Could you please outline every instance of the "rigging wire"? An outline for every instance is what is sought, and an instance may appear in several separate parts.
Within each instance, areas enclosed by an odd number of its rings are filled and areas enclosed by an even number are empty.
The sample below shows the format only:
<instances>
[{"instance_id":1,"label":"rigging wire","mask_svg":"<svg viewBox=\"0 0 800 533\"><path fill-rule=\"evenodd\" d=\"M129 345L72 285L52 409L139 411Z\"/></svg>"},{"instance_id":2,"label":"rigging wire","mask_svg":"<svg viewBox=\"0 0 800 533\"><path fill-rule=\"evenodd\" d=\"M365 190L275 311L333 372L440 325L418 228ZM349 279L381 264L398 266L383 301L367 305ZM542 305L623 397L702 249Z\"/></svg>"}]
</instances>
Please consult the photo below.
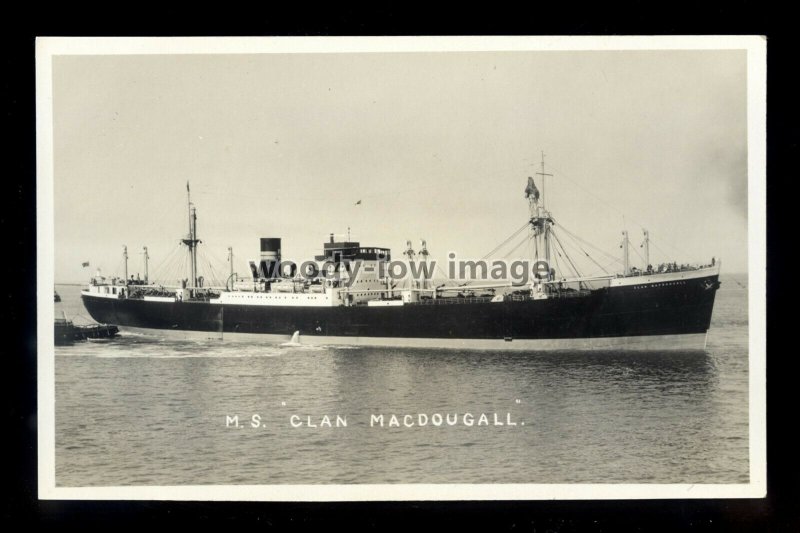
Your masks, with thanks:
<instances>
[{"instance_id":1,"label":"rigging wire","mask_svg":"<svg viewBox=\"0 0 800 533\"><path fill-rule=\"evenodd\" d=\"M527 173L531 164L523 164L520 168L516 165L510 165L501 171L492 171L489 167L497 168L490 160L483 169L479 165L473 166L474 172L471 176L453 175L441 176L432 183L428 179L428 184L412 187L405 187L393 190L360 195L355 195L359 199L366 199L388 197L395 197L400 194L412 193L420 190L440 188L452 188L452 183L465 184L483 184L505 179L510 175L520 170ZM195 185L192 189L192 194L219 198L221 194L228 196L232 196L253 201L254 195L237 192L229 188L224 190L219 188L209 190L200 185ZM324 194L320 196L303 196L308 200L327 200L328 196Z\"/></svg>"},{"instance_id":2,"label":"rigging wire","mask_svg":"<svg viewBox=\"0 0 800 533\"><path fill-rule=\"evenodd\" d=\"M152 279L156 279L159 273L165 264L173 255L177 246L171 248L161 257L157 263L151 261L149 266L150 276ZM154 257L152 251L150 251L150 258ZM156 258L158 255L156 252Z\"/></svg>"},{"instance_id":3,"label":"rigging wire","mask_svg":"<svg viewBox=\"0 0 800 533\"><path fill-rule=\"evenodd\" d=\"M600 197L596 193L582 185L577 181L569 177L566 173L550 164L549 167L554 171L567 180L594 197L607 207L625 216L624 212L610 202ZM673 244L667 241L662 239L662 242L670 247L681 255L685 255L685 252ZM633 222L642 229L646 227L639 222L634 220ZM669 257L669 254L665 254L666 257Z\"/></svg>"},{"instance_id":4,"label":"rigging wire","mask_svg":"<svg viewBox=\"0 0 800 533\"><path fill-rule=\"evenodd\" d=\"M527 257L535 257L534 253L535 243L534 231L532 227L530 227L528 233Z\"/></svg>"},{"instance_id":5,"label":"rigging wire","mask_svg":"<svg viewBox=\"0 0 800 533\"><path fill-rule=\"evenodd\" d=\"M560 246L564 253L575 274L575 277L580 278L581 276L580 272L571 257L565 246L554 232L553 235L558 245ZM589 281L578 281L578 288L581 289L584 285L590 289L594 289L592 285Z\"/></svg>"},{"instance_id":6,"label":"rigging wire","mask_svg":"<svg viewBox=\"0 0 800 533\"><path fill-rule=\"evenodd\" d=\"M665 259L665 262L669 260L670 256L654 241L651 238L650 243L650 244L654 246L662 255Z\"/></svg>"},{"instance_id":7,"label":"rigging wire","mask_svg":"<svg viewBox=\"0 0 800 533\"><path fill-rule=\"evenodd\" d=\"M502 242L491 251L487 254L482 257L481 260L484 260L490 257L510 241L517 237L521 232L529 226L530 222L526 221L524 225L517 230L510 236Z\"/></svg>"},{"instance_id":8,"label":"rigging wire","mask_svg":"<svg viewBox=\"0 0 800 533\"><path fill-rule=\"evenodd\" d=\"M218 268L222 268L223 265L228 266L230 263L226 252L224 260L222 259L215 249L208 247L203 248L205 255L212 264L213 265L217 265ZM234 262L234 269L236 268L236 264ZM234 256L234 261L236 261L236 256Z\"/></svg>"},{"instance_id":9,"label":"rigging wire","mask_svg":"<svg viewBox=\"0 0 800 533\"><path fill-rule=\"evenodd\" d=\"M629 246L630 249L633 249L634 253L638 256L640 260L644 263L644 257L640 254L639 253L635 246ZM646 264L645 267L646 269Z\"/></svg>"},{"instance_id":10,"label":"rigging wire","mask_svg":"<svg viewBox=\"0 0 800 533\"><path fill-rule=\"evenodd\" d=\"M529 239L529 235L525 235L524 239L520 241L517 245L506 254L502 257L507 257L513 254L516 250L520 248L521 245L526 243Z\"/></svg>"},{"instance_id":11,"label":"rigging wire","mask_svg":"<svg viewBox=\"0 0 800 533\"><path fill-rule=\"evenodd\" d=\"M182 273L185 273L186 257L189 254L176 254L173 261L170 262L161 274L160 281L162 281L162 285L175 285L177 281L177 285L183 277Z\"/></svg>"},{"instance_id":12,"label":"rigging wire","mask_svg":"<svg viewBox=\"0 0 800 533\"><path fill-rule=\"evenodd\" d=\"M184 254L180 253L181 244L179 242L177 246L172 249L159 264L157 268L153 269L153 280L167 282L171 280L172 275L177 269L177 264L183 259Z\"/></svg>"},{"instance_id":13,"label":"rigging wire","mask_svg":"<svg viewBox=\"0 0 800 533\"><path fill-rule=\"evenodd\" d=\"M572 267L576 275L576 277L580 277L580 274L577 268L561 242L557 234L551 229L550 231L553 236L558 244L564 252L567 260Z\"/></svg>"},{"instance_id":14,"label":"rigging wire","mask_svg":"<svg viewBox=\"0 0 800 533\"><path fill-rule=\"evenodd\" d=\"M203 263L204 271L207 267L206 275L213 286L222 286L221 280L219 276L213 266L207 254L202 250L198 248L200 259ZM205 281L205 275L204 278Z\"/></svg>"},{"instance_id":15,"label":"rigging wire","mask_svg":"<svg viewBox=\"0 0 800 533\"><path fill-rule=\"evenodd\" d=\"M567 235L571 240L570 244L578 249L585 256L593 263L597 266L607 274L609 274L605 267L604 267L599 263L582 247L575 237L562 226L559 227L564 230ZM613 258L614 262L618 262L618 259L608 254L604 254L609 257Z\"/></svg>"},{"instance_id":16,"label":"rigging wire","mask_svg":"<svg viewBox=\"0 0 800 533\"><path fill-rule=\"evenodd\" d=\"M226 250L225 259L222 259L218 252L213 248L206 246L202 248L205 257L212 267L216 266L216 272L226 272L226 280L228 276L227 272L229 268L230 262L229 257ZM243 272L249 273L249 268L242 268L248 266L246 261L243 261L238 255L234 255L233 269L235 274L239 275ZM198 250L202 250L199 247Z\"/></svg>"},{"instance_id":17,"label":"rigging wire","mask_svg":"<svg viewBox=\"0 0 800 533\"><path fill-rule=\"evenodd\" d=\"M454 281L449 279L449 278L442 268L437 261L436 265L436 269L442 274L442 278L444 278L444 283L452 282Z\"/></svg>"},{"instance_id":18,"label":"rigging wire","mask_svg":"<svg viewBox=\"0 0 800 533\"><path fill-rule=\"evenodd\" d=\"M556 242L553 247L560 247L563 255L566 259L569 267L576 277L580 277L580 272L577 267L570 254L570 251L563 241L559 241L556 237Z\"/></svg>"},{"instance_id":19,"label":"rigging wire","mask_svg":"<svg viewBox=\"0 0 800 533\"><path fill-rule=\"evenodd\" d=\"M179 285L182 280L188 280L189 274L190 276L188 265L190 261L190 252L187 252L183 254L178 254L177 266L174 272L171 272L171 275L175 277L173 278Z\"/></svg>"},{"instance_id":20,"label":"rigging wire","mask_svg":"<svg viewBox=\"0 0 800 533\"><path fill-rule=\"evenodd\" d=\"M517 237L526 229L530 227L530 222L526 221L524 225L519 228L511 235L502 242L491 251L482 257L479 261L484 261L496 253L504 246ZM526 234L522 240L508 252L501 257L507 257L516 251L524 243L528 242L530 236ZM473 281L468 281L462 284L463 286L467 286Z\"/></svg>"},{"instance_id":21,"label":"rigging wire","mask_svg":"<svg viewBox=\"0 0 800 533\"><path fill-rule=\"evenodd\" d=\"M553 261L555 268L555 270L558 274L562 271L561 266L558 260L559 257L563 257L561 253L555 245L554 244L553 249L556 253L556 256L553 256Z\"/></svg>"},{"instance_id":22,"label":"rigging wire","mask_svg":"<svg viewBox=\"0 0 800 533\"><path fill-rule=\"evenodd\" d=\"M565 227L563 225L559 225L560 229L566 233L570 237L592 249L621 264L624 262L615 256L601 249L575 234L570 231Z\"/></svg>"},{"instance_id":23,"label":"rigging wire","mask_svg":"<svg viewBox=\"0 0 800 533\"><path fill-rule=\"evenodd\" d=\"M607 269L611 267L611 266L615 264L613 262L606 265L604 266L606 267L601 266L600 268L607 274L610 275L610 274ZM587 276L590 277L591 277L597 274L598 272L596 271L594 271Z\"/></svg>"},{"instance_id":24,"label":"rigging wire","mask_svg":"<svg viewBox=\"0 0 800 533\"><path fill-rule=\"evenodd\" d=\"M164 267L165 269L165 264L169 261L174 260L177 251L180 247L180 243L177 243L177 245L170 249L168 253L164 255L162 259L156 265L149 268L153 275L151 276L154 280L159 279L159 274Z\"/></svg>"},{"instance_id":25,"label":"rigging wire","mask_svg":"<svg viewBox=\"0 0 800 533\"><path fill-rule=\"evenodd\" d=\"M183 254L180 266L179 272L177 274L177 279L179 284L181 280L187 279L187 281L189 276L183 277L188 272L189 268L188 268L190 261L190 253L185 253L187 254Z\"/></svg>"},{"instance_id":26,"label":"rigging wire","mask_svg":"<svg viewBox=\"0 0 800 533\"><path fill-rule=\"evenodd\" d=\"M124 260L125 259L121 257L118 262L115 268L114 272L116 276L117 277L121 277L119 273L123 271Z\"/></svg>"}]
</instances>

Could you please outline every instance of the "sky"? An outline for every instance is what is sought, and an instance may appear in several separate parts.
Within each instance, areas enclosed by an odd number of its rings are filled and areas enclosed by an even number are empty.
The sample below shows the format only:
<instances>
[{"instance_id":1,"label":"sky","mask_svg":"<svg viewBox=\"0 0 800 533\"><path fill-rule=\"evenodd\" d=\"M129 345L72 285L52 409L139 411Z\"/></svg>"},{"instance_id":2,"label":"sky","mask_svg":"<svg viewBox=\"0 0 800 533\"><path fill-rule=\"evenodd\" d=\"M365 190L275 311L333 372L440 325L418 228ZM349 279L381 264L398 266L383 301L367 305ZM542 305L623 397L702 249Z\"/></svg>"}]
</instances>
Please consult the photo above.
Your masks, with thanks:
<instances>
[{"instance_id":1,"label":"sky","mask_svg":"<svg viewBox=\"0 0 800 533\"><path fill-rule=\"evenodd\" d=\"M329 233L347 234L364 245L390 247L398 259L408 240L426 239L432 257L444 262L449 251L461 258L481 258L525 223L529 213L523 190L545 154L547 204L558 225L618 259L622 229L631 233L631 263L642 266L642 228L651 232L651 262L709 263L712 256L723 259L723 272L747 272L747 136L746 51L631 51L372 53L215 55L135 55L55 56L53 62L53 97L55 282L85 283L98 267L106 274L122 274L122 245L129 247L129 273L143 273L141 247L149 247L151 278L183 266L179 240L188 230L186 183L190 183L203 256L219 274L226 272L227 247L233 246L236 272L247 273L246 261L259 258L259 237L282 237L283 258L302 261L320 253ZM583 274L603 273L582 257L574 257ZM602 267L615 259L586 248Z\"/></svg>"}]
</instances>

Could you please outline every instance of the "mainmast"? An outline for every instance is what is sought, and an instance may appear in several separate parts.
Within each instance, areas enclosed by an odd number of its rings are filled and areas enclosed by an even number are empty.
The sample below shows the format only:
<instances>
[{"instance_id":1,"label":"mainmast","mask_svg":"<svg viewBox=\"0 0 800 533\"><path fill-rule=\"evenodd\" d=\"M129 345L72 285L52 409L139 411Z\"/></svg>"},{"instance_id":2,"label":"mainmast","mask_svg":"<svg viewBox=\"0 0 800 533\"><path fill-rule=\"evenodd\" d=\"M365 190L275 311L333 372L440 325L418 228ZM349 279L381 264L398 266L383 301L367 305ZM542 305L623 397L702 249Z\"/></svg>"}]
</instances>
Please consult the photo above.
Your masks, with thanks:
<instances>
[{"instance_id":1,"label":"mainmast","mask_svg":"<svg viewBox=\"0 0 800 533\"><path fill-rule=\"evenodd\" d=\"M197 287L197 244L202 241L197 239L196 220L196 212L195 208L191 202L189 182L187 180L187 200L189 216L189 233L187 238L181 239L183 243L188 246L190 255L191 270L190 287Z\"/></svg>"},{"instance_id":2,"label":"mainmast","mask_svg":"<svg viewBox=\"0 0 800 533\"><path fill-rule=\"evenodd\" d=\"M545 172L544 159L544 154L542 151L541 158L541 170L535 174L542 177L542 191L540 195L533 178L529 178L528 185L525 190L526 197L529 201L530 221L536 246L535 255L535 261L544 260L547 264L549 269L550 261L550 228L553 224L553 220L550 214L546 209L545 204L545 185L546 177L552 177L552 174ZM549 272L546 277L547 282L551 280Z\"/></svg>"}]
</instances>

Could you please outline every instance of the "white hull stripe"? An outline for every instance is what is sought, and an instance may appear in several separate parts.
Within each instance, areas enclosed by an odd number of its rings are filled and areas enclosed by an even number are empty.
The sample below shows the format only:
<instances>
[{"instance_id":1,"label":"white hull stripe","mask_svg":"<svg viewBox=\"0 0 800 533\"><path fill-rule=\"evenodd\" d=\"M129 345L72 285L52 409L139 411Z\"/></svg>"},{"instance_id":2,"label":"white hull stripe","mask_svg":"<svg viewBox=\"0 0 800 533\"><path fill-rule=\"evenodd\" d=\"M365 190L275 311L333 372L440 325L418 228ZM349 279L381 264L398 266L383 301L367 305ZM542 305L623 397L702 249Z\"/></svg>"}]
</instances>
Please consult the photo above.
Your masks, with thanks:
<instances>
[{"instance_id":1,"label":"white hull stripe","mask_svg":"<svg viewBox=\"0 0 800 533\"><path fill-rule=\"evenodd\" d=\"M301 334L298 342L304 345L315 346L343 345L356 346L433 348L487 350L540 351L577 350L675 351L704 350L706 343L707 333L693 334L641 336L570 339L516 339L508 341L501 339L461 339L389 337L323 336L305 336ZM291 340L291 335L239 333L222 333L125 327L120 325L121 332L133 332L168 339L211 340L274 344L281 344Z\"/></svg>"},{"instance_id":2,"label":"white hull stripe","mask_svg":"<svg viewBox=\"0 0 800 533\"><path fill-rule=\"evenodd\" d=\"M619 278L612 278L608 284L612 287L616 287L636 285L649 285L701 278L710 276L719 275L720 268L718 264L717 266L694 270L680 271L676 272L634 276Z\"/></svg>"}]
</instances>

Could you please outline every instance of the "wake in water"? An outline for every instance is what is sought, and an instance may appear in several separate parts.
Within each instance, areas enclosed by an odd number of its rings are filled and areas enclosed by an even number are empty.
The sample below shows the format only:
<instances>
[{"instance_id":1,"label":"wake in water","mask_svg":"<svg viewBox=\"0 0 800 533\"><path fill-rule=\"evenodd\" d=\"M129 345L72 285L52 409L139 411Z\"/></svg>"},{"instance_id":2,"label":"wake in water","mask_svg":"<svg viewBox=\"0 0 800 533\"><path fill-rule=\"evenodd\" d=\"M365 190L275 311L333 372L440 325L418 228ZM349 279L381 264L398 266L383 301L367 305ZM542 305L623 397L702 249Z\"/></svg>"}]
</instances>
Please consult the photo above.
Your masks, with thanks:
<instances>
[{"instance_id":1,"label":"wake in water","mask_svg":"<svg viewBox=\"0 0 800 533\"><path fill-rule=\"evenodd\" d=\"M302 345L299 341L299 331L295 331L292 336L290 341L281 344L280 346L285 347L295 347L302 346Z\"/></svg>"},{"instance_id":2,"label":"wake in water","mask_svg":"<svg viewBox=\"0 0 800 533\"><path fill-rule=\"evenodd\" d=\"M277 357L289 355L287 348L292 348L291 353L325 353L326 347L317 345L300 343L299 332L295 332L290 341L279 344L250 341L233 341L188 339L184 340L171 339L155 335L149 335L140 333L124 332L107 342L99 343L81 343L57 348L56 354L60 356L130 359L141 358L165 359L200 358L220 358Z\"/></svg>"}]
</instances>

